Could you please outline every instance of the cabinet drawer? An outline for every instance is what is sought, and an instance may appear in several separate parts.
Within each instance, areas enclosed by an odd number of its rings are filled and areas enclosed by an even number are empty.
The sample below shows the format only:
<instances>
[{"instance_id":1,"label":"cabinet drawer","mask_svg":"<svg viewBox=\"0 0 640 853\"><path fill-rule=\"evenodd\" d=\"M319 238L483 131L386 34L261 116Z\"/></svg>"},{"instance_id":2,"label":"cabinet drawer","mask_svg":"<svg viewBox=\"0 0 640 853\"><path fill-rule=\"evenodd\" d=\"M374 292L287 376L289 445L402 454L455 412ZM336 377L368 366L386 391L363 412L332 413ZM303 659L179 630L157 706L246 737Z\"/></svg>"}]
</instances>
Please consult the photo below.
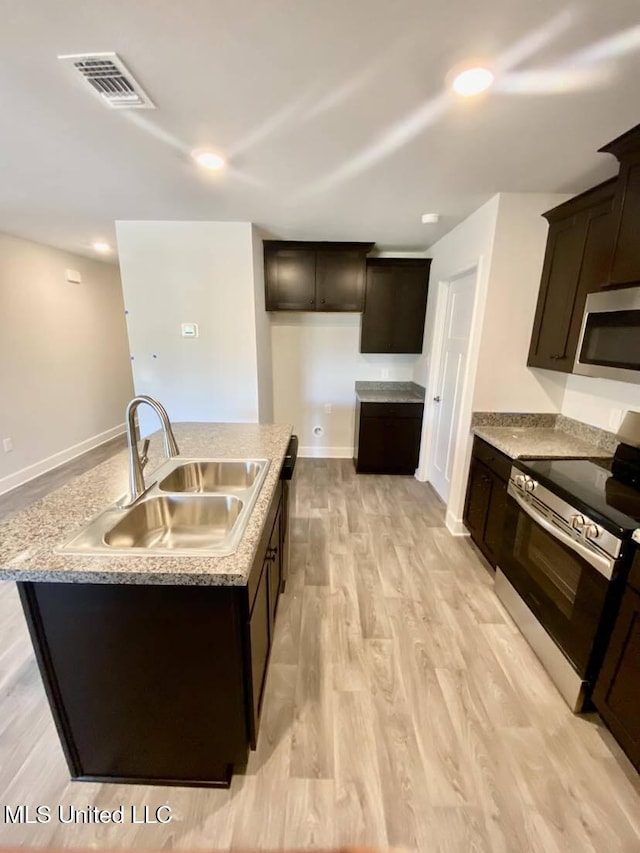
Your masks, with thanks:
<instances>
[{"instance_id":1,"label":"cabinet drawer","mask_svg":"<svg viewBox=\"0 0 640 853\"><path fill-rule=\"evenodd\" d=\"M361 417L366 418L382 417L391 418L422 418L424 405L420 402L412 403L367 403L365 402L361 404Z\"/></svg>"},{"instance_id":2,"label":"cabinet drawer","mask_svg":"<svg viewBox=\"0 0 640 853\"><path fill-rule=\"evenodd\" d=\"M508 481L513 463L513 460L480 438L475 437L473 448L473 456L480 460L496 474L502 479Z\"/></svg>"}]
</instances>

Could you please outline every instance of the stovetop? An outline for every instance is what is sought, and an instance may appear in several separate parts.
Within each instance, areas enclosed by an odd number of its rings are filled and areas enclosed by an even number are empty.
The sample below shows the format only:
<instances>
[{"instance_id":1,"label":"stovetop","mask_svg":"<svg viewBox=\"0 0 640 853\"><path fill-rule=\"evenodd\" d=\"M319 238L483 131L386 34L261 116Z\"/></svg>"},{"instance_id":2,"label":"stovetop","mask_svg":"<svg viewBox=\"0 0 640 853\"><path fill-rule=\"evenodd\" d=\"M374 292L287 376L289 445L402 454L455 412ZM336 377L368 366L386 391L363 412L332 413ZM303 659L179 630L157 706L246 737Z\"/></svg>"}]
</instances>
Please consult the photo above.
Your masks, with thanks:
<instances>
[{"instance_id":1,"label":"stovetop","mask_svg":"<svg viewBox=\"0 0 640 853\"><path fill-rule=\"evenodd\" d=\"M628 539L640 525L640 491L615 479L610 473L610 461L599 460L595 462L587 460L548 459L531 461L517 460L517 467L530 474L536 480L614 535Z\"/></svg>"}]
</instances>

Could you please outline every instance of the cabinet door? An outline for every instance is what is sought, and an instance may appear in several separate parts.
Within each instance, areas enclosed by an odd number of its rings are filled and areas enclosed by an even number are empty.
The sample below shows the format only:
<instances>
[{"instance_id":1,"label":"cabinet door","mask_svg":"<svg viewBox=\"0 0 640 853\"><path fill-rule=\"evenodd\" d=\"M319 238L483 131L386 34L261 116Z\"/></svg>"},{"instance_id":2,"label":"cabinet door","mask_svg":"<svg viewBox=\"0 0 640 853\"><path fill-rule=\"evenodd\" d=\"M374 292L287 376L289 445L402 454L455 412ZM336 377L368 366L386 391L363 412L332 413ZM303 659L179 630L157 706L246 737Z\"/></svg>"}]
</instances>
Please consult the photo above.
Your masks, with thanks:
<instances>
[{"instance_id":1,"label":"cabinet door","mask_svg":"<svg viewBox=\"0 0 640 853\"><path fill-rule=\"evenodd\" d=\"M364 353L382 353L391 351L392 345L392 323L394 304L394 271L392 266L377 266L369 265L367 271L365 305L362 319L360 351Z\"/></svg>"},{"instance_id":2,"label":"cabinet door","mask_svg":"<svg viewBox=\"0 0 640 853\"><path fill-rule=\"evenodd\" d=\"M464 513L464 522L474 542L482 549L486 521L492 488L492 479L491 472L480 462L473 457L471 462Z\"/></svg>"},{"instance_id":3,"label":"cabinet door","mask_svg":"<svg viewBox=\"0 0 640 853\"><path fill-rule=\"evenodd\" d=\"M528 361L528 365L567 372L572 371L575 354L571 350L569 338L578 292L581 265L587 230L587 218L583 215L578 215L550 225L541 283Z\"/></svg>"},{"instance_id":4,"label":"cabinet door","mask_svg":"<svg viewBox=\"0 0 640 853\"><path fill-rule=\"evenodd\" d=\"M640 151L622 162L618 183L615 205L618 225L616 234L610 278L612 284L624 284L640 281Z\"/></svg>"},{"instance_id":5,"label":"cabinet door","mask_svg":"<svg viewBox=\"0 0 640 853\"><path fill-rule=\"evenodd\" d=\"M364 473L414 474L418 463L422 418L387 417L361 417L356 471Z\"/></svg>"},{"instance_id":6,"label":"cabinet door","mask_svg":"<svg viewBox=\"0 0 640 853\"><path fill-rule=\"evenodd\" d=\"M316 311L342 311L359 312L363 310L365 282L365 257L361 252L344 250L328 250L324 249L316 253Z\"/></svg>"},{"instance_id":7,"label":"cabinet door","mask_svg":"<svg viewBox=\"0 0 640 853\"><path fill-rule=\"evenodd\" d=\"M429 262L424 261L417 263L401 262L394 264L392 259L376 259L368 263L364 309L362 321L361 352L376 353L392 352L397 353L422 353L429 275Z\"/></svg>"},{"instance_id":8,"label":"cabinet door","mask_svg":"<svg viewBox=\"0 0 640 853\"><path fill-rule=\"evenodd\" d=\"M640 770L640 594L627 585L622 601L621 607L600 674L597 680L593 696L596 707L635 766Z\"/></svg>"},{"instance_id":9,"label":"cabinet door","mask_svg":"<svg viewBox=\"0 0 640 853\"><path fill-rule=\"evenodd\" d=\"M269 624L271 641L273 641L273 635L276 612L279 598L282 580L282 565L281 530L282 514L280 511L276 518L273 529L266 556L269 576Z\"/></svg>"},{"instance_id":10,"label":"cabinet door","mask_svg":"<svg viewBox=\"0 0 640 853\"><path fill-rule=\"evenodd\" d=\"M265 274L266 310L282 310L305 311L314 310L315 302L316 252L307 248L273 248L265 247Z\"/></svg>"},{"instance_id":11,"label":"cabinet door","mask_svg":"<svg viewBox=\"0 0 640 853\"><path fill-rule=\"evenodd\" d=\"M503 534L504 521L507 499L507 483L491 472L491 489L483 537L484 552L494 569L499 563Z\"/></svg>"},{"instance_id":12,"label":"cabinet door","mask_svg":"<svg viewBox=\"0 0 640 853\"><path fill-rule=\"evenodd\" d=\"M270 642L269 626L268 569L269 563L265 562L254 602L249 628L250 636L251 658L252 702L253 708L254 728L256 732L266 671Z\"/></svg>"}]
</instances>

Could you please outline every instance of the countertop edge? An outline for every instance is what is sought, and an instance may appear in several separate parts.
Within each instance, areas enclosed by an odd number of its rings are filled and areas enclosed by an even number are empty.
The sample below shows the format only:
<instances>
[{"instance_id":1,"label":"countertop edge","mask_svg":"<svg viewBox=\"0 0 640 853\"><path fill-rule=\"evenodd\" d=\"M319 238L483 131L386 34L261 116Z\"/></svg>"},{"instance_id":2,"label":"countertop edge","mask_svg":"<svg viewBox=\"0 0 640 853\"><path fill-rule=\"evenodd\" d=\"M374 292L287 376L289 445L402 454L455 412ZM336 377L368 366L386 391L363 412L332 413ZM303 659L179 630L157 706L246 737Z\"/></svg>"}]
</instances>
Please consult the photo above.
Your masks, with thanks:
<instances>
[{"instance_id":1,"label":"countertop edge","mask_svg":"<svg viewBox=\"0 0 640 853\"><path fill-rule=\"evenodd\" d=\"M553 430L557 435L558 442L569 442L577 446L575 453L564 449L559 452L549 452L549 448L533 449L514 449L508 442L495 435L495 430L511 431L514 427L492 426L473 426L471 432L513 460L521 459L552 458L610 458L611 454L608 450L580 439L569 433L558 430ZM526 427L527 430L535 431L541 429L552 430L542 427Z\"/></svg>"},{"instance_id":2,"label":"countertop edge","mask_svg":"<svg viewBox=\"0 0 640 853\"><path fill-rule=\"evenodd\" d=\"M66 530L56 542L51 529L45 531L43 544L37 548L37 534L28 527L34 524L33 517L47 519L47 513L57 522L60 511L58 505L67 491L80 481L85 488L89 478L95 470L110 463L109 471L121 469L125 451L121 451L9 517L0 524L0 536L4 528L18 543L23 539L27 544L20 550L5 557L6 561L0 565L0 581L26 583L101 584L106 585L225 586L241 587L247 584L261 538L269 515L268 511L280 482L280 472L293 427L289 424L267 424L263 438L258 424L186 424L174 424L180 441L180 430L191 429L198 441L210 442L223 436L232 446L241 447L245 441L257 448L258 444L274 445L268 453L264 447L259 451L218 451L212 448L211 456L261 456L270 460L270 469L258 495L239 546L233 554L222 557L147 555L133 554L124 556L59 554L55 550L67 536ZM187 565L189 560L200 563L192 572L182 570L176 563ZM143 561L153 561L155 565L146 572ZM100 503L103 498L98 484L95 500ZM157 571L164 559L168 562L166 571ZM214 438L197 434L206 432L209 427ZM115 563L132 561L131 568ZM59 565L61 558L69 562L65 568ZM78 510L77 505L72 511L75 521ZM216 561L220 563L220 571L215 570ZM112 498L105 497L105 508ZM204 456L187 452L185 456ZM234 427L238 432L238 437L233 436ZM205 566L211 562L211 571Z\"/></svg>"}]
</instances>

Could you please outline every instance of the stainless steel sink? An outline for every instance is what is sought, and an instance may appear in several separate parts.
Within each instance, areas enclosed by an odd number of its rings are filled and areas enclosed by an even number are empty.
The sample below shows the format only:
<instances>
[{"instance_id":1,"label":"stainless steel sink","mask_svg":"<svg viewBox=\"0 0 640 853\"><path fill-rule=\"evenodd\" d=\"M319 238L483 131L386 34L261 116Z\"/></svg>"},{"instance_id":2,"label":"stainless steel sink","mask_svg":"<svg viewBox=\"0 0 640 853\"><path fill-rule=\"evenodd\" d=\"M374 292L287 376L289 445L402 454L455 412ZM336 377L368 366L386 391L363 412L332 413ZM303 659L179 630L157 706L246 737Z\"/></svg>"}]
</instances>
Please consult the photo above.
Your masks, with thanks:
<instances>
[{"instance_id":1,"label":"stainless steel sink","mask_svg":"<svg viewBox=\"0 0 640 853\"><path fill-rule=\"evenodd\" d=\"M230 534L240 515L244 503L235 496L217 495L193 500L182 496L163 496L153 497L132 507L117 524L104 535L105 544L117 548L177 550L206 549L214 547L223 541Z\"/></svg>"},{"instance_id":2,"label":"stainless steel sink","mask_svg":"<svg viewBox=\"0 0 640 853\"><path fill-rule=\"evenodd\" d=\"M123 507L119 503L102 511L56 550L64 554L157 556L161 555L206 557L230 555L237 549L269 468L269 460L183 459L176 457L167 461L146 479L152 484L133 505Z\"/></svg>"},{"instance_id":3,"label":"stainless steel sink","mask_svg":"<svg viewBox=\"0 0 640 853\"><path fill-rule=\"evenodd\" d=\"M177 464L173 471L159 482L159 489L164 492L185 493L223 492L230 490L247 489L253 485L265 465L265 460L208 460L206 461L193 461L181 464Z\"/></svg>"}]
</instances>

